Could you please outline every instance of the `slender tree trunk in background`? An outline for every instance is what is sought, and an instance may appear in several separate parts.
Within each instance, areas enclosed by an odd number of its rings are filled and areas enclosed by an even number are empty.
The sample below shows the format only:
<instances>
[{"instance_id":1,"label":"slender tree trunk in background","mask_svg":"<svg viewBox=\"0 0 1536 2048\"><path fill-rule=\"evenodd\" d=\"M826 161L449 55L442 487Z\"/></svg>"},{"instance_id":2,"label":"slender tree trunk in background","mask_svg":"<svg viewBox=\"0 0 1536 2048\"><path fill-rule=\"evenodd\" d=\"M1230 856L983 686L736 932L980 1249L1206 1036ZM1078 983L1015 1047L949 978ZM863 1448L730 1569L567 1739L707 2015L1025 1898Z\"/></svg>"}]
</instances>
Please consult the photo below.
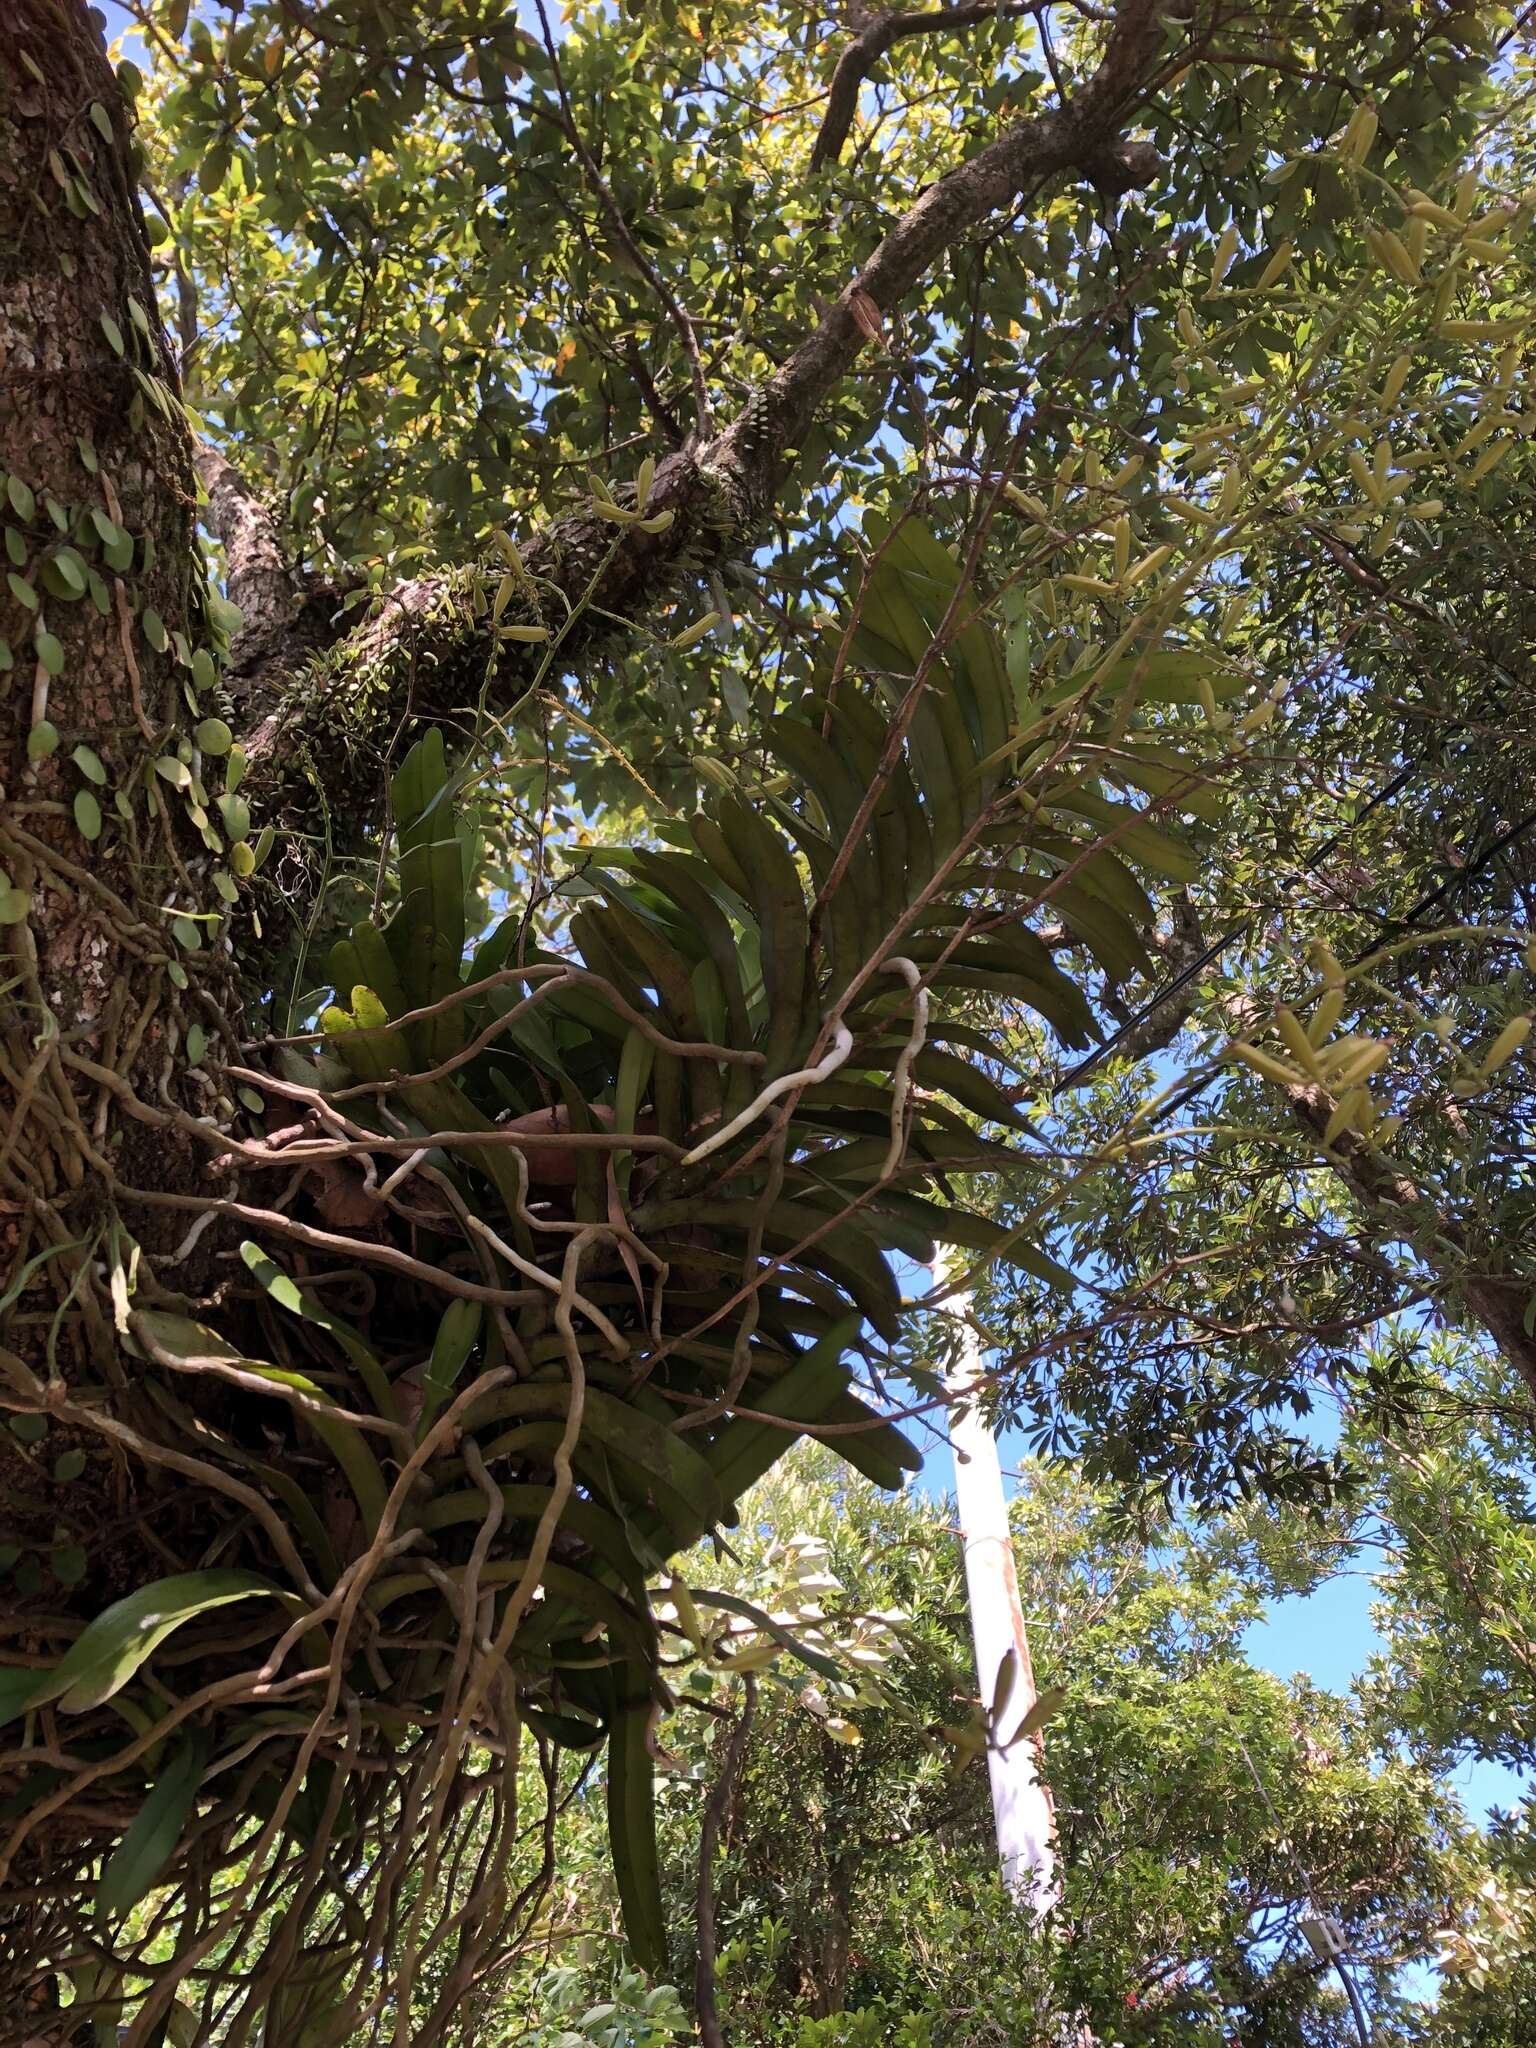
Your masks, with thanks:
<instances>
[{"instance_id":1,"label":"slender tree trunk in background","mask_svg":"<svg viewBox=\"0 0 1536 2048\"><path fill-rule=\"evenodd\" d=\"M697 1957L695 1975L695 2012L702 2048L728 2048L719 2017L716 1994L715 1971L718 1946L714 1884L715 1859L728 1824L733 1797L751 1734L756 1702L756 1681L750 1674L744 1677L742 1713L726 1739L719 1776L706 1804L701 1827L696 1888Z\"/></svg>"},{"instance_id":2,"label":"slender tree trunk in background","mask_svg":"<svg viewBox=\"0 0 1536 2048\"><path fill-rule=\"evenodd\" d=\"M952 1415L950 1434L980 1701L984 1712L990 1709L1003 1663L1012 1652L1017 1673L999 1726L990 1730L987 1756L994 1821L1005 1886L1040 1916L1059 1900L1053 1805L1043 1770L1043 1746L1038 1735L1009 1741L1038 1698L1021 1605L996 1439L988 1422L973 1405ZM946 1376L947 1389L958 1402L972 1395L985 1372L980 1339L967 1322L961 1357ZM961 1296L952 1305L959 1316L969 1311L969 1297Z\"/></svg>"},{"instance_id":3,"label":"slender tree trunk in background","mask_svg":"<svg viewBox=\"0 0 1536 2048\"><path fill-rule=\"evenodd\" d=\"M845 2012L852 1953L852 1923L850 1896L854 1873L849 1858L836 1854L830 1859L826 1900L816 1978L811 2003L814 2016L820 2020Z\"/></svg>"}]
</instances>

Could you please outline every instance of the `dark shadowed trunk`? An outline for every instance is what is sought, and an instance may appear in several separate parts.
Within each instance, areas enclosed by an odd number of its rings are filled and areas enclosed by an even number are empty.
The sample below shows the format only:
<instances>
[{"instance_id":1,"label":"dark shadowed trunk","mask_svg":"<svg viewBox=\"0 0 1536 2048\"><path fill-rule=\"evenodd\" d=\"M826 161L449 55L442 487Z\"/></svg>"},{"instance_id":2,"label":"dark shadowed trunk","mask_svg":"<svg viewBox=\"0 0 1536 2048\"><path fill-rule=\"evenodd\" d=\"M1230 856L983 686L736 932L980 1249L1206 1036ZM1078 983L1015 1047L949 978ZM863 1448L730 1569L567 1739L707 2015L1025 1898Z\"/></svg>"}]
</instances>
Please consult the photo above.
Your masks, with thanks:
<instances>
[{"instance_id":1,"label":"dark shadowed trunk","mask_svg":"<svg viewBox=\"0 0 1536 2048\"><path fill-rule=\"evenodd\" d=\"M64 0L20 0L8 23L0 108L0 465L5 471L6 587L0 598L12 711L0 730L1 844L10 889L4 1083L23 1103L0 1147L10 1228L31 1247L89 1241L102 1222L111 1178L160 1180L192 1166L195 1146L157 1133L151 1155L114 1111L114 1076L152 1079L197 1020L210 1027L209 990L221 987L220 899L212 877L229 852L215 821L194 823L193 791L214 766L196 753L195 679L212 676L210 635L195 558L192 450L158 316L129 154L130 117L96 35ZM212 1086L195 1078L186 1105L197 1114L212 1108ZM60 1253L55 1277L69 1274L78 1253ZM65 1350L87 1339L72 1327Z\"/></svg>"},{"instance_id":2,"label":"dark shadowed trunk","mask_svg":"<svg viewBox=\"0 0 1536 2048\"><path fill-rule=\"evenodd\" d=\"M4 993L0 1005L0 1267L14 1296L0 1359L8 1540L23 1551L6 1592L7 1649L37 1658L56 1656L75 1632L62 1611L77 1598L96 1610L165 1568L158 1551L174 1520L164 1465L130 1465L125 1445L156 1424L118 1327L129 1272L178 1244L188 1217L138 1200L133 1190L206 1190L206 1128L229 1108L196 1057L221 1031L233 975L222 926L234 888L231 835L218 811L224 729L212 726L216 640L197 563L192 445L157 312L130 151L132 115L83 10L62 0L16 0L0 30L0 506L7 553L0 619L10 711L0 728L0 856ZM17 2014L52 2007L54 1952L43 1894L0 1910L0 2039ZM1 1897L67 1882L74 1855L115 1832L111 1800L11 1866ZM135 1097L158 1105L156 1124L123 1112Z\"/></svg>"}]
</instances>

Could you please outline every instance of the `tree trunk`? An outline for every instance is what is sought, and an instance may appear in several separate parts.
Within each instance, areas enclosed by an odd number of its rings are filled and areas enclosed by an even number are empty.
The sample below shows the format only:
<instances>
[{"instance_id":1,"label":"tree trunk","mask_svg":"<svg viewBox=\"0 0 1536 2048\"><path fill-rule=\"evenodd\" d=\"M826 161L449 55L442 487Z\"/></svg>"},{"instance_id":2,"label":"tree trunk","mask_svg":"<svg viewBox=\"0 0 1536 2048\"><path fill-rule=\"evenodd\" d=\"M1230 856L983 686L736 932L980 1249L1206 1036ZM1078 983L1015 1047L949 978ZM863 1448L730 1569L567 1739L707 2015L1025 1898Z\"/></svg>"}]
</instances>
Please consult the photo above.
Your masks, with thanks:
<instances>
[{"instance_id":1,"label":"tree trunk","mask_svg":"<svg viewBox=\"0 0 1536 2048\"><path fill-rule=\"evenodd\" d=\"M750 1673L742 1679L742 1706L740 1715L723 1737L719 1773L707 1799L701 1822L695 1890L697 1949L693 2004L702 2048L727 2048L717 2005L716 1969L718 1945L714 1875L717 1855L726 1834L737 1786L750 1741L756 1705L756 1680Z\"/></svg>"},{"instance_id":2,"label":"tree trunk","mask_svg":"<svg viewBox=\"0 0 1536 2048\"><path fill-rule=\"evenodd\" d=\"M1044 1767L1044 1743L1040 1732L1019 1733L1038 1701L1030 1646L1020 1598L998 1447L991 1424L975 1405L984 1387L986 1369L981 1340L972 1324L970 1295L956 1296L951 1310L959 1325L961 1353L944 1378L952 1406L949 1431L980 1707L987 1720L986 1752L995 1836L1004 1887L1039 1920L1060 1902L1054 1801ZM1005 1664L1012 1674L995 1715L994 1705ZM935 1288L945 1285L944 1260L934 1261Z\"/></svg>"},{"instance_id":3,"label":"tree trunk","mask_svg":"<svg viewBox=\"0 0 1536 2048\"><path fill-rule=\"evenodd\" d=\"M822 1918L810 2004L813 2019L828 2019L846 2010L851 1963L852 1925L850 1899L853 1871L849 1857L834 1854L829 1861L822 1905Z\"/></svg>"},{"instance_id":4,"label":"tree trunk","mask_svg":"<svg viewBox=\"0 0 1536 2048\"><path fill-rule=\"evenodd\" d=\"M191 446L158 316L128 148L131 119L95 33L64 0L17 0L0 88L0 461L7 474L8 589L0 596L0 626L9 650L12 712L0 731L1 853L12 893L5 932L12 982L4 1039L5 1085L17 1095L2 1168L13 1249L87 1241L101 1222L110 1183L187 1177L199 1151L185 1135L141 1137L114 1114L117 1078L151 1077L222 988L227 959L214 918L213 856L189 818L189 801L152 764L196 747L186 695L193 651L210 644L195 550ZM88 1342L97 1371L108 1365L99 1332L74 1328L65 1351ZM212 1106L206 1080L188 1098L198 1113ZM77 1254L60 1253L54 1277L70 1276ZM201 763L175 762L188 784Z\"/></svg>"},{"instance_id":5,"label":"tree trunk","mask_svg":"<svg viewBox=\"0 0 1536 2048\"><path fill-rule=\"evenodd\" d=\"M51 1252L46 1292L75 1302L58 1335L50 1376L123 1382L115 1338L81 1272L114 1254L106 1234L115 1207L152 1250L172 1233L134 1203L130 1189L198 1186L207 1152L193 1121L219 1109L213 1082L184 1062L189 1042L219 1030L232 980L219 877L231 855L212 798L220 766L198 743L222 738L193 708L197 678L212 677L213 628L196 551L192 446L158 319L129 151L130 116L93 29L63 0L17 0L0 97L0 461L8 476L4 519L10 571L0 610L11 681L11 714L0 731L0 861L4 865L9 992L0 1057L12 1108L0 1147L0 1212L15 1263ZM167 1115L151 1128L119 1112L132 1090L155 1098L165 1078Z\"/></svg>"},{"instance_id":6,"label":"tree trunk","mask_svg":"<svg viewBox=\"0 0 1536 2048\"><path fill-rule=\"evenodd\" d=\"M124 1434L156 1429L113 1313L140 1245L145 1262L175 1247L187 1217L140 1202L133 1190L206 1189L207 1122L228 1107L189 1054L223 1028L233 979L215 876L230 860L209 784L222 764L199 748L199 715L212 712L212 630L196 547L192 444L158 317L130 151L132 116L83 9L64 0L16 0L0 33L0 454L8 578L0 603L11 712L0 728L0 906L6 998L0 1009L0 1244L14 1301L0 1350L0 1399L38 1439L3 1431L8 1538L24 1550L7 1597L9 1649L54 1658L74 1632L60 1614L95 1611L165 1569L158 1547L169 1525L164 1467L128 1462ZM14 2015L53 1998L49 1970L70 1961L69 1935L51 1919L71 1854L57 1834L9 1870L11 1899L40 1883L36 1905L0 1913L0 2009ZM75 1824L83 1846L112 1839L111 1813L100 1810ZM153 1123L122 1111L140 1101L158 1105Z\"/></svg>"}]
</instances>

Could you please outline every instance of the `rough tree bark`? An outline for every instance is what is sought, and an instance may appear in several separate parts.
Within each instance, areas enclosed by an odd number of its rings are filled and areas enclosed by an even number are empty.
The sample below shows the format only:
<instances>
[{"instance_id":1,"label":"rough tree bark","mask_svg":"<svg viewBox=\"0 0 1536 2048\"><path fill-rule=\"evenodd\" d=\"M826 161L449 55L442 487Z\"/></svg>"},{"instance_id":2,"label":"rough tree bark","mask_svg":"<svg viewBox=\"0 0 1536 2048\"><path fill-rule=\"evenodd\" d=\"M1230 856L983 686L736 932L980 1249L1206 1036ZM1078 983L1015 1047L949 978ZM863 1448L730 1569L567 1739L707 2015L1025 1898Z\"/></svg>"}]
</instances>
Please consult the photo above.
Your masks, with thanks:
<instances>
[{"instance_id":1,"label":"rough tree bark","mask_svg":"<svg viewBox=\"0 0 1536 2048\"><path fill-rule=\"evenodd\" d=\"M210 636L196 551L191 438L174 400L175 366L161 331L130 157L131 116L83 6L19 0L0 26L0 467L10 580L0 603L10 710L0 730L0 862L7 883L0 967L0 1289L10 1300L0 1365L4 1405L49 1415L48 1458L30 1461L7 1431L7 1539L45 1554L60 1524L93 1536L84 1593L100 1607L150 1575L123 1432L134 1432L140 1399L114 1316L107 1272L125 1258L125 1222L150 1256L172 1247L186 1221L145 1209L126 1189L205 1186L198 1120L219 1114L212 1081L174 1057L194 1030L212 1035L231 1005L230 961L203 926L174 920L203 910L213 862L180 791L152 764L163 758L190 787L194 768L176 755L177 735L193 726L182 685ZM57 1872L48 1854L13 1867L5 1891L35 1903L0 1907L0 2039L23 2012L48 2048L61 2037L44 2030L55 1988L27 1937ZM46 1659L74 1633L57 1599L7 1585L6 1648ZM160 1100L170 1120L153 1131L122 1104ZM65 1447L81 1452L77 1476L58 1481ZM101 1427L79 1426L75 1395L89 1401Z\"/></svg>"},{"instance_id":2,"label":"rough tree bark","mask_svg":"<svg viewBox=\"0 0 1536 2048\"><path fill-rule=\"evenodd\" d=\"M716 1857L728 1830L738 1780L751 1737L756 1703L756 1681L750 1673L743 1677L742 1709L739 1717L724 1737L719 1773L707 1799L701 1824L695 1892L697 1951L694 1988L695 2013L702 2048L727 2048L720 2021L716 1991L716 1968L718 1949L714 1871Z\"/></svg>"},{"instance_id":3,"label":"rough tree bark","mask_svg":"<svg viewBox=\"0 0 1536 2048\"><path fill-rule=\"evenodd\" d=\"M200 993L177 990L168 976L178 956L172 914L202 911L196 879L210 860L170 782L146 765L175 752L176 731L189 723L179 648L208 645L196 549L191 437L173 400L176 370L161 330L130 159L130 115L85 12L46 0L20 0L7 28L0 122L0 463L10 478L5 513L13 566L0 620L9 651L11 711L0 734L0 857L29 911L4 927L8 978L0 1081L15 1094L0 1151L0 1188L14 1240L61 1246L57 1271L67 1275L103 1218L112 1181L185 1175L197 1152L188 1137L142 1147L115 1107L119 1089L152 1079L206 996L222 1001L222 972ZM90 1333L96 1366L111 1372L111 1332ZM207 1108L205 1083L191 1107Z\"/></svg>"}]
</instances>

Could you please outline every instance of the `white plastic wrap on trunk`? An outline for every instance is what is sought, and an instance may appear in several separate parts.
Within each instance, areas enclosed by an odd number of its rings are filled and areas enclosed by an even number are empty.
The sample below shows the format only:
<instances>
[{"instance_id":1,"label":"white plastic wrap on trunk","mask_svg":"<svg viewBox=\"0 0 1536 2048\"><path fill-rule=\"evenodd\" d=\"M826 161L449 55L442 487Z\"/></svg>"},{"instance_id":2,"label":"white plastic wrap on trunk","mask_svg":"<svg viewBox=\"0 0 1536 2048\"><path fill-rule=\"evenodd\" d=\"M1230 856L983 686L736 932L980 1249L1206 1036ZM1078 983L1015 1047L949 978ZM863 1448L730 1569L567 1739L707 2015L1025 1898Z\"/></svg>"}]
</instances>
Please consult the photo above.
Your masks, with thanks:
<instances>
[{"instance_id":1,"label":"white plastic wrap on trunk","mask_svg":"<svg viewBox=\"0 0 1536 2048\"><path fill-rule=\"evenodd\" d=\"M1040 1915L1058 1899L1052 1802L1042 1775L1042 1747L1038 1735L1009 1741L1037 1699L1018 1588L1001 1470L995 1438L987 1421L973 1408L962 1414L951 1411L950 1436L980 1698L984 1711L991 1708L1001 1664L1011 1649L1017 1658L1017 1675L999 1728L993 1730L987 1753L991 1795L1005 1885ZM967 1395L983 1374L980 1340L968 1328L964 1353L946 1380L951 1394ZM969 1311L969 1299L954 1296L948 1305L957 1316Z\"/></svg>"}]
</instances>

